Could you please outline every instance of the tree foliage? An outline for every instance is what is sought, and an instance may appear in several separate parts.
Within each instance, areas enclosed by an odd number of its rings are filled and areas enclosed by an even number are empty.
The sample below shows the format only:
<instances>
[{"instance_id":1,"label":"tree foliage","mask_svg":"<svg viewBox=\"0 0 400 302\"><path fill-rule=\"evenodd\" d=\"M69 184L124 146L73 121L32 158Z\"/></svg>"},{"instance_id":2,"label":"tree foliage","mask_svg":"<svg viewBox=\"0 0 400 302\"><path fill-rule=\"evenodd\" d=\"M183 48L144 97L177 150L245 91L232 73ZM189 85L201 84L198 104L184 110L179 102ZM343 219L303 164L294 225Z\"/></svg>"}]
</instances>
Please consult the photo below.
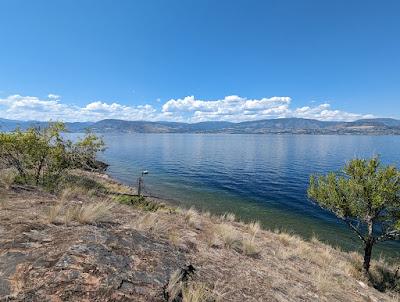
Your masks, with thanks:
<instances>
[{"instance_id":1,"label":"tree foliage","mask_svg":"<svg viewBox=\"0 0 400 302\"><path fill-rule=\"evenodd\" d=\"M362 240L364 247L364 270L369 271L372 248L376 243L389 240L396 240L400 238L400 171L394 166L382 166L378 156L368 160L364 159L354 159L347 163L341 173L330 173L325 176L311 176L308 192L308 196L322 207L328 209L345 222L357 235Z\"/></svg>"},{"instance_id":2,"label":"tree foliage","mask_svg":"<svg viewBox=\"0 0 400 302\"><path fill-rule=\"evenodd\" d=\"M97 152L104 150L104 142L95 135L91 133L87 133L85 137L74 142L64 137L61 133L66 130L64 124L60 123L53 123L45 128L31 128L25 131L18 129L9 133L0 133L0 164L5 167L10 167L15 168L18 172L18 177L20 181L28 184L41 185L47 185L56 183L60 178L65 170L77 168L95 170L99 168L98 162L96 159Z\"/></svg>"}]
</instances>

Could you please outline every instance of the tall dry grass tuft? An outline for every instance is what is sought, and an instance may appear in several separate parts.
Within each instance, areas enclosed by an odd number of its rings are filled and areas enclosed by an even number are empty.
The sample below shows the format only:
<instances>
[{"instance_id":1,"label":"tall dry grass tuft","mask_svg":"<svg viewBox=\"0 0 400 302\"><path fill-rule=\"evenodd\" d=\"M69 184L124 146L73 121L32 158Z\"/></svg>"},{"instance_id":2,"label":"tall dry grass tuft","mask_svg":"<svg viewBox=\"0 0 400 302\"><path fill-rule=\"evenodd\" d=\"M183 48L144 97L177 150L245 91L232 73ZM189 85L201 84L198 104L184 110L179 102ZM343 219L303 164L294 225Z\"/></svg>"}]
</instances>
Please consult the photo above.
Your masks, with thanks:
<instances>
[{"instance_id":1,"label":"tall dry grass tuft","mask_svg":"<svg viewBox=\"0 0 400 302\"><path fill-rule=\"evenodd\" d=\"M234 222L236 219L236 217L234 213L231 213L227 212L229 213L224 213L224 214L220 216L221 220L225 221Z\"/></svg>"},{"instance_id":2,"label":"tall dry grass tuft","mask_svg":"<svg viewBox=\"0 0 400 302\"><path fill-rule=\"evenodd\" d=\"M256 257L260 254L260 250L259 249L255 243L254 237L250 238L252 239L243 239L241 242L241 249L244 255L251 257Z\"/></svg>"},{"instance_id":3,"label":"tall dry grass tuft","mask_svg":"<svg viewBox=\"0 0 400 302\"><path fill-rule=\"evenodd\" d=\"M108 214L112 208L113 208L114 204L108 201L102 201L96 203L94 202L86 204L83 204L80 208L78 212L77 221L83 224L89 224L97 222L102 220L107 217Z\"/></svg>"},{"instance_id":4,"label":"tall dry grass tuft","mask_svg":"<svg viewBox=\"0 0 400 302\"><path fill-rule=\"evenodd\" d=\"M77 222L83 224L91 224L102 221L106 218L110 211L114 206L113 202L107 201L102 201L98 202L94 202L78 205L71 205L65 207L61 210L56 207L50 210L52 214L48 213L49 221L51 216L59 216L62 211L63 215L63 222L67 225L72 222Z\"/></svg>"},{"instance_id":5,"label":"tall dry grass tuft","mask_svg":"<svg viewBox=\"0 0 400 302\"><path fill-rule=\"evenodd\" d=\"M255 237L257 234L261 229L261 225L259 221L252 221L254 222L250 222L247 226L248 230L252 237Z\"/></svg>"},{"instance_id":6,"label":"tall dry grass tuft","mask_svg":"<svg viewBox=\"0 0 400 302\"><path fill-rule=\"evenodd\" d=\"M63 207L61 203L57 203L56 205L53 205L48 208L45 212L45 216L48 223L53 224L59 222L59 220Z\"/></svg>"},{"instance_id":7,"label":"tall dry grass tuft","mask_svg":"<svg viewBox=\"0 0 400 302\"><path fill-rule=\"evenodd\" d=\"M182 292L183 288L182 275L181 270L178 269L171 274L168 284L165 290L168 294L169 298L168 301L174 301Z\"/></svg>"},{"instance_id":8,"label":"tall dry grass tuft","mask_svg":"<svg viewBox=\"0 0 400 302\"><path fill-rule=\"evenodd\" d=\"M199 215L198 214L197 210L192 207L189 210L183 211L184 215L184 219L187 224L191 223L190 222L194 217L195 216Z\"/></svg>"},{"instance_id":9,"label":"tall dry grass tuft","mask_svg":"<svg viewBox=\"0 0 400 302\"><path fill-rule=\"evenodd\" d=\"M134 229L141 231L148 232L152 234L157 236L162 235L169 233L167 238L173 241L178 242L180 238L173 238L179 236L171 235L169 231L171 227L170 223L169 223L163 219L163 215L158 212L149 212L142 216L137 219L130 224Z\"/></svg>"},{"instance_id":10,"label":"tall dry grass tuft","mask_svg":"<svg viewBox=\"0 0 400 302\"><path fill-rule=\"evenodd\" d=\"M197 210L192 207L190 209L183 212L184 214L184 218L185 222L188 226L193 227L197 229L201 229L202 228L201 223L201 218L200 214Z\"/></svg>"},{"instance_id":11,"label":"tall dry grass tuft","mask_svg":"<svg viewBox=\"0 0 400 302\"><path fill-rule=\"evenodd\" d=\"M203 284L201 283L195 283L191 282L191 283L184 286L182 290L182 301L185 302L198 302L215 301L210 295L208 288Z\"/></svg>"},{"instance_id":12,"label":"tall dry grass tuft","mask_svg":"<svg viewBox=\"0 0 400 302\"><path fill-rule=\"evenodd\" d=\"M219 242L218 239L218 237L216 233L215 228L213 225L210 225L203 231L200 238L206 243L208 247L217 247Z\"/></svg>"},{"instance_id":13,"label":"tall dry grass tuft","mask_svg":"<svg viewBox=\"0 0 400 302\"><path fill-rule=\"evenodd\" d=\"M226 223L222 223L216 226L216 232L219 237L222 241L224 245L224 247L229 248L237 248L240 244L240 239L241 241L240 235L234 228L234 227Z\"/></svg>"},{"instance_id":14,"label":"tall dry grass tuft","mask_svg":"<svg viewBox=\"0 0 400 302\"><path fill-rule=\"evenodd\" d=\"M4 169L0 170L0 186L6 189L7 190L9 190L14 182L18 174L18 172L14 169Z\"/></svg>"},{"instance_id":15,"label":"tall dry grass tuft","mask_svg":"<svg viewBox=\"0 0 400 302\"><path fill-rule=\"evenodd\" d=\"M172 273L167 286L165 290L168 294L168 301L196 302L216 301L211 292L206 286L205 284L192 281L184 280L183 279L182 271L178 269Z\"/></svg>"},{"instance_id":16,"label":"tall dry grass tuft","mask_svg":"<svg viewBox=\"0 0 400 302\"><path fill-rule=\"evenodd\" d=\"M343 271L347 274L356 279L365 281L365 275L363 272L363 260L362 256L358 253L354 252L351 252L346 255L348 255L343 268Z\"/></svg>"}]
</instances>

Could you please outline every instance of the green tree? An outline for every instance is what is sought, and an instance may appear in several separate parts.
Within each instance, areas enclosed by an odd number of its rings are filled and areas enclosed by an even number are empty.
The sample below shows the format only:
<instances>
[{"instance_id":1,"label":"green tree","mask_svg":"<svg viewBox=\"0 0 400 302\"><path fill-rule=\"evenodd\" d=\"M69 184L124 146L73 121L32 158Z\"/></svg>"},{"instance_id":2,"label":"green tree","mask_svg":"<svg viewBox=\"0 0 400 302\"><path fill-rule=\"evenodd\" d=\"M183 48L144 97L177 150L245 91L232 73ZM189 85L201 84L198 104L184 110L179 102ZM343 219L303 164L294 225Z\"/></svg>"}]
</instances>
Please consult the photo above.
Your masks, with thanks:
<instances>
[{"instance_id":1,"label":"green tree","mask_svg":"<svg viewBox=\"0 0 400 302\"><path fill-rule=\"evenodd\" d=\"M369 160L363 159L354 159L347 163L341 173L330 173L325 176L311 176L308 191L308 196L322 207L332 212L346 223L355 234L362 240L364 251L364 259L363 268L368 274L373 246L378 243L389 240L398 240L400 237L400 172L393 166L382 166L378 156Z\"/></svg>"},{"instance_id":2,"label":"green tree","mask_svg":"<svg viewBox=\"0 0 400 302\"><path fill-rule=\"evenodd\" d=\"M61 133L66 131L64 123L51 123L48 127L42 128L31 128L25 131L18 129L10 133L0 133L0 165L7 167L12 167L16 169L22 182L36 185L43 184L55 184L67 169L77 169L96 170L101 167L96 158L97 152L104 150L104 143L100 138L89 132L84 138L78 139L75 143L67 139Z\"/></svg>"}]
</instances>

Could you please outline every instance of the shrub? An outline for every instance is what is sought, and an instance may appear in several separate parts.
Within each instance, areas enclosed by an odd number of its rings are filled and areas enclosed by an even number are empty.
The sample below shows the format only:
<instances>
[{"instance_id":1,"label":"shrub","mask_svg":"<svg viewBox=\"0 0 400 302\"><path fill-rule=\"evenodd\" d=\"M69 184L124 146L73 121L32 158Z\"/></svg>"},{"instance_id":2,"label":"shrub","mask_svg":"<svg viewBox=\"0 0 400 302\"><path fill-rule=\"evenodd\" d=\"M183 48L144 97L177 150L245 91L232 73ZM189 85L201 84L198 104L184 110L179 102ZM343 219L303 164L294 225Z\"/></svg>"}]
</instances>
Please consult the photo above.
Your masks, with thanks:
<instances>
[{"instance_id":1,"label":"shrub","mask_svg":"<svg viewBox=\"0 0 400 302\"><path fill-rule=\"evenodd\" d=\"M93 170L96 165L96 154L104 149L104 142L96 136L89 133L83 138L74 143L64 138L61 133L66 130L64 124L60 123L54 123L45 128L31 128L26 131L22 131L18 129L10 133L0 133L0 165L13 168L18 172L18 181L26 184L41 185L52 190L66 170L76 168Z\"/></svg>"},{"instance_id":2,"label":"shrub","mask_svg":"<svg viewBox=\"0 0 400 302\"><path fill-rule=\"evenodd\" d=\"M154 212L158 210L166 208L164 204L151 201L142 196L122 195L119 195L115 197L116 201L122 204L124 204L136 207L146 211Z\"/></svg>"},{"instance_id":3,"label":"shrub","mask_svg":"<svg viewBox=\"0 0 400 302\"><path fill-rule=\"evenodd\" d=\"M56 189L62 196L64 189L66 194L68 195L68 191L71 191L71 195L74 190L91 195L91 193L102 194L106 194L107 190L103 184L96 180L87 176L82 174L75 170L69 171L62 176Z\"/></svg>"}]
</instances>

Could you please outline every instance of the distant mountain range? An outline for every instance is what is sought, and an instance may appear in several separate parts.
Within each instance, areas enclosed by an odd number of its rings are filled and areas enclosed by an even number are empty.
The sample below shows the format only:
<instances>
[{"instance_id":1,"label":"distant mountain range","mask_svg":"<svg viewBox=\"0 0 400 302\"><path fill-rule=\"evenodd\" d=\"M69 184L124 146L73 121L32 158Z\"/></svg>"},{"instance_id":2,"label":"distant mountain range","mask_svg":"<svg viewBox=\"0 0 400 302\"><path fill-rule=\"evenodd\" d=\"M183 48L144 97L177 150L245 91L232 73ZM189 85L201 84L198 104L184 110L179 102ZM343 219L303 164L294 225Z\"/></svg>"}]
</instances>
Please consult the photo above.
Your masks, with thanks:
<instances>
[{"instance_id":1,"label":"distant mountain range","mask_svg":"<svg viewBox=\"0 0 400 302\"><path fill-rule=\"evenodd\" d=\"M89 129L97 133L232 133L261 134L265 133L274 134L360 134L383 135L400 135L400 120L387 118L363 119L352 122L322 121L310 119L294 118L281 118L277 119L272 119L235 123L219 121L215 122L186 123L168 122L128 121L113 119L102 120L97 122L82 122L66 123L67 129L71 132L82 132ZM48 124L47 122L29 121L20 121L0 119L0 131L11 131L18 127L24 129L33 126L43 127Z\"/></svg>"}]
</instances>

